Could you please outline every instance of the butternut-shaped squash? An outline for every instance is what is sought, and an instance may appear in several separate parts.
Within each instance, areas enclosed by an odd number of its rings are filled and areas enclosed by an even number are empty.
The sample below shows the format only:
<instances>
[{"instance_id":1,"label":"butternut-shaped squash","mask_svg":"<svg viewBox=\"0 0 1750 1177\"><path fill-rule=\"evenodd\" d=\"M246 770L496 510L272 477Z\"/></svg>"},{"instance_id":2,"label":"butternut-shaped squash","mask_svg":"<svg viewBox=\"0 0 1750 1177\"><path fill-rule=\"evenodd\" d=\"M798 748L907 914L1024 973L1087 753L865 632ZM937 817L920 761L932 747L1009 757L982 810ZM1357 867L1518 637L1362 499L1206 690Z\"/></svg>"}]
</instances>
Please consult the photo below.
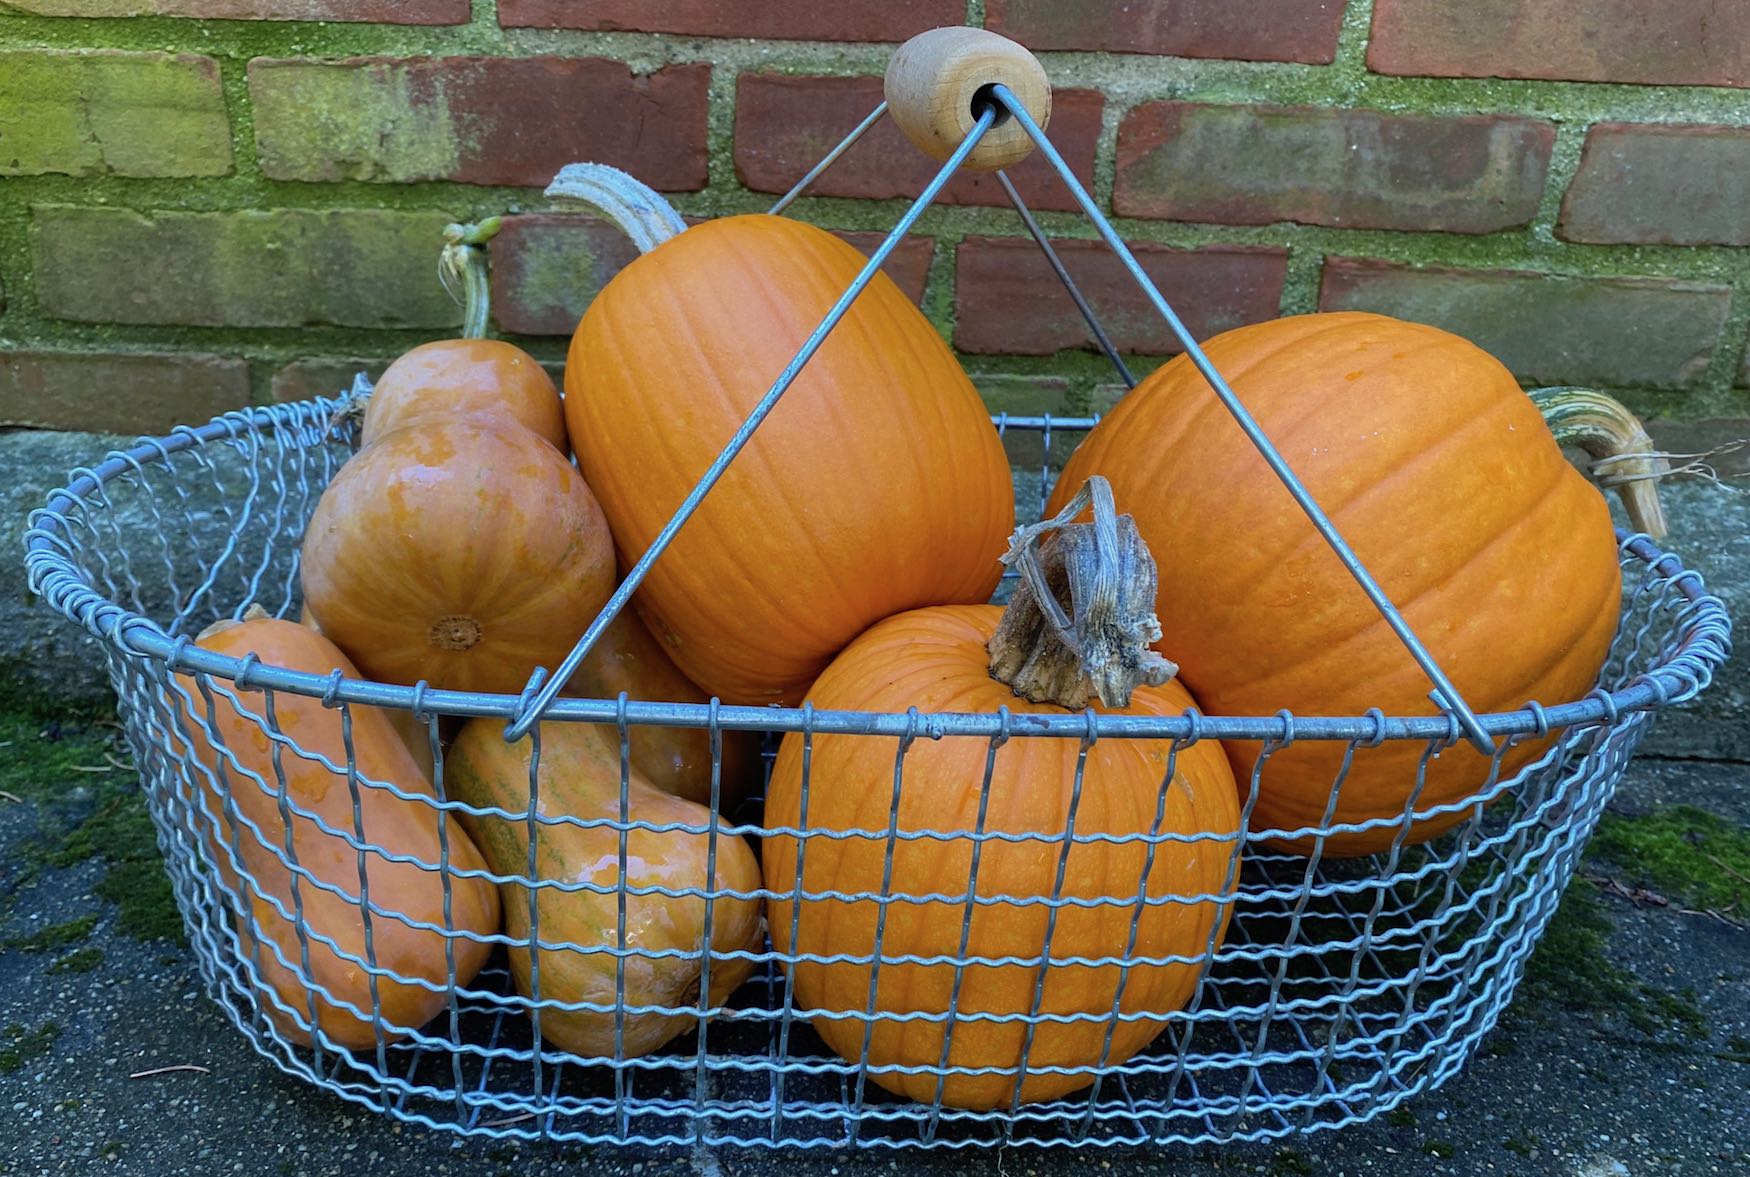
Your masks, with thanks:
<instances>
[{"instance_id":1,"label":"butternut-shaped squash","mask_svg":"<svg viewBox=\"0 0 1750 1177\"><path fill-rule=\"evenodd\" d=\"M230 894L244 959L258 967L261 1004L280 1031L296 1042L309 1045L311 1017L327 1044L359 1049L400 1037L444 1010L453 989L471 982L492 948L481 939L499 930L499 896L489 881L448 872L484 870L485 862L459 822L430 803L434 790L381 710L351 707L351 751L357 782L315 760L319 755L344 768L349 760L343 713L315 699L276 691L272 705L279 730L304 752L272 742L256 716L265 716L264 696L215 683L210 720L207 700L192 677L177 676L183 691L181 734L171 737L172 752L193 755L206 769L187 796L224 889ZM302 625L266 617L220 623L199 636L200 647L236 657L253 652L263 663L319 674L359 674L343 653L322 635ZM377 847L362 854L343 835L322 829L318 822ZM287 843L305 877L296 878L287 865ZM365 963L374 958L380 972L373 978ZM283 772L285 810L278 794ZM383 852L414 860L393 862ZM370 913L361 901L368 886ZM218 687L238 695L235 704ZM388 784L413 798L397 797Z\"/></svg>"},{"instance_id":2,"label":"butternut-shaped squash","mask_svg":"<svg viewBox=\"0 0 1750 1177\"><path fill-rule=\"evenodd\" d=\"M753 898L627 894L623 930L615 888L623 876L627 887L753 893L760 885L760 871L748 844L736 834L702 832L712 819L709 810L656 788L634 771L628 777L626 819L657 824L681 823L699 830L628 830L623 857L617 829L563 824L558 819L620 820L621 763L613 731L580 724L548 723L541 726L534 878L543 884L597 884L604 892L502 883L506 935L511 939L510 968L520 993L543 1002L598 1003L606 1011L541 1009L538 1030L550 1044L582 1057L614 1059L616 1052L616 992L622 959L625 1011L620 1044L626 1058L646 1054L699 1024L697 1014L636 1011L636 1007L685 1008L697 1005L709 953L708 1006L720 1005L751 973L752 960L717 955L760 948L760 903ZM466 724L447 756L445 785L450 796L474 807L503 809L514 816L462 815L495 874L529 877L530 739L506 743L501 719L481 718ZM715 871L709 859L715 842Z\"/></svg>"}]
</instances>

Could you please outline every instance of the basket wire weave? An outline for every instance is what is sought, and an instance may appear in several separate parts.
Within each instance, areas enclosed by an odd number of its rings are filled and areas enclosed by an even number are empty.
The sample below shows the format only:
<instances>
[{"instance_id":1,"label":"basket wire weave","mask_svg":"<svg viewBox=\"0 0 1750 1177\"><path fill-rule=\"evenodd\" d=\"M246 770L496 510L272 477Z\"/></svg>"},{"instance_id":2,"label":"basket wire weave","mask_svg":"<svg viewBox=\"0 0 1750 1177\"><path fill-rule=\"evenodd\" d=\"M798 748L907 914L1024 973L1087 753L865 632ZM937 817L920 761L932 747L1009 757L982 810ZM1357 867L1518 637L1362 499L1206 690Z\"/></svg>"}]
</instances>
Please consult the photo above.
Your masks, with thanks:
<instances>
[{"instance_id":1,"label":"basket wire weave","mask_svg":"<svg viewBox=\"0 0 1750 1177\"><path fill-rule=\"evenodd\" d=\"M1217 901L1233 913L1225 941L1190 957L1152 958L1117 943L1106 957L982 958L907 958L890 953L800 959L892 964L1146 967L1185 960L1199 969L1195 996L1175 1013L915 1013L827 1010L865 1023L917 1017L955 1023L1091 1020L1143 1017L1164 1027L1151 1045L1124 1061L1086 1069L1082 1092L1047 1102L973 1111L890 1096L869 1079L881 1066L828 1051L796 1001L786 968L799 958L771 950L690 952L542 942L541 949L648 959L751 960L754 975L726 1003L652 1007L698 1026L651 1056L581 1059L541 1044L531 1023L544 1008L639 1013L624 1000L566 1005L517 993L499 959L463 986L450 959L444 1012L422 1028L384 1026L375 980L420 984L378 965L368 933L373 921L410 919L363 896L366 953L353 961L373 978L374 1049L294 1045L264 1007L308 1027L313 1010L295 1010L262 982L263 952L307 981L314 931L302 918L300 886L339 890L298 866L275 833L207 800L257 788L277 800L283 819L322 820L289 798L284 764L312 755L277 727L274 702L288 693L321 699L343 718L360 703L404 709L425 720L437 762L437 799L401 794L439 810L441 830L467 805L444 798L438 716L494 716L510 724L611 724L620 739L624 810L631 732L651 724L781 734L849 733L893 742L895 805L914 741L964 735L989 741L985 781L1008 740L1039 739L1263 740L1250 791L1269 756L1299 740L1340 741L1347 765L1385 741L1419 741L1423 764L1472 733L1454 693L1441 716L1253 717L867 713L549 697L566 672L505 697L306 674L197 648L189 635L255 604L282 618L298 611L298 543L318 496L357 444L336 400L321 399L238 412L110 455L53 495L26 535L31 586L100 642L170 876L207 990L256 1050L280 1068L350 1101L417 1124L467 1135L660 1145L971 1147L1030 1142L1102 1145L1260 1140L1365 1121L1457 1072L1502 1011L1598 817L1655 711L1704 690L1728 649L1729 621L1697 576L1642 536L1622 537L1623 617L1598 689L1581 700L1473 718L1499 764L1516 742L1554 736L1538 760L1449 807L1465 820L1436 840L1347 861L1272 852L1271 835L1349 832L1361 826L1250 832L1224 846L1236 885L1229 894L1096 900L1040 895L926 894L894 886L856 895L575 884L486 873L505 888L569 887L616 895L760 899L775 919L787 904L830 897L879 904L1021 907ZM1149 831L1128 835L938 830L763 829L756 799L689 832L755 840L780 831L807 845L853 836L905 840L980 844L1034 840L1065 856L1073 844L1134 839L1152 856L1213 835ZM1061 455L1094 420L1000 417L998 430L1038 451L1037 468L1016 472L1023 515L1040 513ZM246 716L275 750L273 778L250 772L234 755L214 769L194 749L221 740L214 716L226 708ZM273 850L299 880L288 905L251 876L238 852L244 838ZM249 931L250 903L265 901L298 926L298 954ZM346 762L328 765L353 791L393 787L361 776L348 735ZM617 831L670 829L631 819L561 817L551 821ZM366 855L407 861L353 829L325 827ZM956 166L952 160L887 239L891 249ZM1417 805L1420 773L1399 828L1442 810ZM1050 247L1004 177L1004 185L1042 246ZM927 1063L902 1069L939 1077L954 1069ZM448 925L444 942L482 936ZM456 877L446 851L431 870Z\"/></svg>"}]
</instances>

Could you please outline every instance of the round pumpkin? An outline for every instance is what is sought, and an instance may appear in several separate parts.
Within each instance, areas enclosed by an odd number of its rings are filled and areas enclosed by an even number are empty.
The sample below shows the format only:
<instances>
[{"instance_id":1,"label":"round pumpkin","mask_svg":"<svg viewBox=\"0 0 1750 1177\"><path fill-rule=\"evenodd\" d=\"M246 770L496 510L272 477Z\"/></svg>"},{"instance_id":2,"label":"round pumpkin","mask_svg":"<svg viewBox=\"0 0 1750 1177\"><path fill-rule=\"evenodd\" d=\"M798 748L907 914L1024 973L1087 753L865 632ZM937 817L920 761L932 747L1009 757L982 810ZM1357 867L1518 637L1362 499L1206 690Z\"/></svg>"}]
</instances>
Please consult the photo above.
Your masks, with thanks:
<instances>
[{"instance_id":1,"label":"round pumpkin","mask_svg":"<svg viewBox=\"0 0 1750 1177\"><path fill-rule=\"evenodd\" d=\"M559 394L552 381L533 357L511 344L495 340L467 338L439 340L415 347L395 360L377 382L365 405L360 443L367 446L388 433L411 424L477 414L514 421L536 433L565 454L569 446Z\"/></svg>"},{"instance_id":2,"label":"round pumpkin","mask_svg":"<svg viewBox=\"0 0 1750 1177\"><path fill-rule=\"evenodd\" d=\"M1617 623L1621 580L1609 511L1601 494L1566 461L1536 408L1504 366L1475 345L1444 331L1369 313L1297 316L1229 331L1204 343L1205 351L1473 708L1481 713L1576 699L1594 684ZM1086 438L1065 466L1052 508L1092 474L1105 475L1159 561L1160 648L1179 662L1184 682L1213 714L1360 715L1377 706L1389 715L1433 715L1429 681L1188 361L1180 356L1137 385ZM1402 833L1426 746L1405 741L1357 751L1332 804L1346 749L1335 742L1301 742L1273 753L1263 767L1251 829L1283 831L1282 843L1305 852L1318 842L1311 829L1337 823L1380 823L1322 839L1325 856L1366 854L1388 848ZM1425 841L1475 812L1462 804L1488 778L1490 759L1461 742L1430 761L1413 810L1452 807L1414 823L1407 840ZM1236 742L1229 747L1237 779L1248 783L1260 745ZM1505 755L1501 772L1511 772L1543 747L1532 740Z\"/></svg>"},{"instance_id":3,"label":"round pumpkin","mask_svg":"<svg viewBox=\"0 0 1750 1177\"><path fill-rule=\"evenodd\" d=\"M1014 515L1009 465L982 401L933 326L886 275L876 275L650 572L636 599L644 618L680 669L708 693L737 704L793 703L834 654L870 624L914 606L986 601L1000 576L998 558ZM780 217L750 214L709 221L667 238L619 272L590 304L572 340L566 371L565 413L580 465L603 506L625 564L641 555L866 261L857 250L822 229Z\"/></svg>"},{"instance_id":4,"label":"round pumpkin","mask_svg":"<svg viewBox=\"0 0 1750 1177\"><path fill-rule=\"evenodd\" d=\"M1053 896L1075 782L1078 740L1012 739L997 750L983 830L1044 836L1032 841L984 841L973 891L982 900L1007 897L1030 902L977 904L964 947L961 941L989 740L965 736L915 742L906 755L897 813L890 819L895 759L894 740L818 733L813 739L806 814L802 807L803 738L793 732L782 743L767 792L766 827L867 832L871 837L808 837L799 880L797 837L769 833L763 851L769 933L777 953L870 956L879 942L882 959L872 1008L879 1013L933 1015L956 1009L948 1067L1010 1069L1008 1074L949 1074L940 1098L952 1107L1005 1107L1015 1095L1029 1013L1083 1015L1085 1020L1039 1022L1026 1056L1020 1101L1050 1100L1090 1084L1092 1073L1042 1073L1041 1067L1091 1068L1122 1063L1148 1044L1191 996L1205 960L1224 933L1239 823L1235 786L1220 744L1199 742L1179 750L1163 797L1172 745L1166 740L1106 739L1089 747L1073 833L1127 836L1132 840L1075 842L1069 853L1060 897L1100 903L1062 906L1050 931L1049 958L1186 958L1170 964L1049 966L1041 993L1038 967L894 963L893 957L1039 957L1045 950L1050 908L1036 899ZM807 694L818 709L989 712L1001 707L1074 713L1052 704L1024 705L990 673L987 649L1001 614L996 606L949 606L912 611L879 623L844 649ZM790 962L797 1008L816 1009L815 1030L843 1058L859 1060L869 1022L870 964ZM935 1067L942 1065L942 1020L874 1020L867 1047L870 1066ZM1170 684L1136 689L1119 714L1170 715L1194 705L1184 688ZM928 1103L937 1097L937 1076L870 1069L870 1078L890 1090ZM798 881L805 896L828 892L951 897L917 902L799 898ZM1144 879L1149 832L1191 839L1159 842ZM889 838L889 822L899 832L942 831L944 839ZM964 1019L974 1013L1006 1016L1002 1021Z\"/></svg>"},{"instance_id":5,"label":"round pumpkin","mask_svg":"<svg viewBox=\"0 0 1750 1177\"><path fill-rule=\"evenodd\" d=\"M323 493L307 528L300 561L304 599L315 622L373 678L471 691L518 693L536 665L555 667L605 602L614 584L613 546L600 510L582 477L554 448L528 430L476 418L411 425L383 437L350 459Z\"/></svg>"}]
</instances>

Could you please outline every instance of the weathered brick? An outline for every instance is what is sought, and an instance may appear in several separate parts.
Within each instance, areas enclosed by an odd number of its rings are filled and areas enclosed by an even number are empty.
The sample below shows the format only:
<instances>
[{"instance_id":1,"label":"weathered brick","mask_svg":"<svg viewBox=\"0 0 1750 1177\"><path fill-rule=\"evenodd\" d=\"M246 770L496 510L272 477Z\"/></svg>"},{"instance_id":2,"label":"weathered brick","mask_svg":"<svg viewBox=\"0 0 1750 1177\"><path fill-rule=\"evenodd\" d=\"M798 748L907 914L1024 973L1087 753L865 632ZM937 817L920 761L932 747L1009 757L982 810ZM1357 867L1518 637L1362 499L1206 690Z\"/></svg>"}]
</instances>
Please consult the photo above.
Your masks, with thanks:
<instances>
[{"instance_id":1,"label":"weathered brick","mask_svg":"<svg viewBox=\"0 0 1750 1177\"><path fill-rule=\"evenodd\" d=\"M544 186L564 164L586 159L620 167L660 190L700 189L706 181L706 114L710 67L702 64L671 65L639 77L622 62L601 58L448 58L358 58L335 62L255 58L247 67L262 171L273 179L312 181L362 180L398 182L444 179L478 184Z\"/></svg>"},{"instance_id":2,"label":"weathered brick","mask_svg":"<svg viewBox=\"0 0 1750 1177\"><path fill-rule=\"evenodd\" d=\"M0 353L0 425L131 434L162 434L178 423L201 423L225 411L250 403L248 364L242 359L206 354L77 353L32 351Z\"/></svg>"},{"instance_id":3,"label":"weathered brick","mask_svg":"<svg viewBox=\"0 0 1750 1177\"><path fill-rule=\"evenodd\" d=\"M1750 446L1740 444L1750 437L1750 416L1704 418L1692 420L1647 419L1644 423L1657 449L1672 455L1707 455L1700 458L1721 478L1743 479L1750 476ZM1674 456L1671 463L1678 466L1692 459Z\"/></svg>"},{"instance_id":4,"label":"weathered brick","mask_svg":"<svg viewBox=\"0 0 1750 1177\"><path fill-rule=\"evenodd\" d=\"M1449 0L1376 0L1367 59L1370 68L1380 73L1441 76L1534 78L1631 83L1750 86L1750 25L1740 0L1490 0L1485 3L1454 3Z\"/></svg>"},{"instance_id":5,"label":"weathered brick","mask_svg":"<svg viewBox=\"0 0 1750 1177\"><path fill-rule=\"evenodd\" d=\"M527 335L571 335L588 303L615 273L637 256L637 250L620 230L607 221L579 216L532 214L508 217L490 246L493 317L500 330Z\"/></svg>"},{"instance_id":6,"label":"weathered brick","mask_svg":"<svg viewBox=\"0 0 1750 1177\"><path fill-rule=\"evenodd\" d=\"M362 370L374 381L391 361L380 357L341 357L324 356L302 358L287 364L275 372L271 380L271 398L277 402L300 401L320 396L333 398L350 389L354 376Z\"/></svg>"},{"instance_id":7,"label":"weathered brick","mask_svg":"<svg viewBox=\"0 0 1750 1177\"><path fill-rule=\"evenodd\" d=\"M1319 306L1327 310L1368 310L1435 325L1471 339L1497 357L1525 383L1591 385L1685 389L1702 377L1718 344L1730 301L1729 287L1696 282L1643 278L1574 278L1519 271L1487 271L1434 267L1418 268L1370 259L1332 258L1325 265Z\"/></svg>"},{"instance_id":8,"label":"weathered brick","mask_svg":"<svg viewBox=\"0 0 1750 1177\"><path fill-rule=\"evenodd\" d=\"M986 0L986 26L1035 50L1081 50L1329 64L1334 58L1345 0L1157 0L1151 4L1130 0Z\"/></svg>"},{"instance_id":9,"label":"weathered brick","mask_svg":"<svg viewBox=\"0 0 1750 1177\"><path fill-rule=\"evenodd\" d=\"M1122 215L1233 224L1266 224L1283 220L1344 227L1485 233L1529 222L1537 212L1554 140L1552 124L1523 118L1403 116L1372 111L1303 107L1229 106L1157 101L1139 106L1125 117L1119 131L1114 206Z\"/></svg>"},{"instance_id":10,"label":"weathered brick","mask_svg":"<svg viewBox=\"0 0 1750 1177\"><path fill-rule=\"evenodd\" d=\"M1737 382L1740 387L1750 388L1750 343L1747 342L1738 375Z\"/></svg>"},{"instance_id":11,"label":"weathered brick","mask_svg":"<svg viewBox=\"0 0 1750 1177\"><path fill-rule=\"evenodd\" d=\"M1063 349L1093 346L1091 333L1031 239L970 237L957 248L955 345L965 352L1045 355ZM1142 266L1197 338L1276 316L1286 272L1286 250L1266 247L1216 246L1186 251L1146 243L1131 247ZM1168 355L1181 349L1167 327L1103 242L1060 239L1053 246L1121 351Z\"/></svg>"},{"instance_id":12,"label":"weathered brick","mask_svg":"<svg viewBox=\"0 0 1750 1177\"><path fill-rule=\"evenodd\" d=\"M1750 127L1600 123L1587 134L1578 171L1565 196L1557 234L1568 240L1597 243L1750 245Z\"/></svg>"},{"instance_id":13,"label":"weathered brick","mask_svg":"<svg viewBox=\"0 0 1750 1177\"><path fill-rule=\"evenodd\" d=\"M571 335L590 300L615 273L636 256L636 249L609 222L573 215L531 214L506 218L491 245L494 320L503 331L531 335ZM915 302L922 299L934 245L933 239L910 235L893 251L883 269ZM868 255L886 235L878 232L839 232L840 236Z\"/></svg>"},{"instance_id":14,"label":"weathered brick","mask_svg":"<svg viewBox=\"0 0 1750 1177\"><path fill-rule=\"evenodd\" d=\"M469 0L7 0L7 7L26 13L51 16L96 17L123 17L149 15L211 19L362 22L420 25L450 25L466 23L470 17Z\"/></svg>"},{"instance_id":15,"label":"weathered brick","mask_svg":"<svg viewBox=\"0 0 1750 1177\"><path fill-rule=\"evenodd\" d=\"M743 183L755 191L784 193L883 99L881 77L800 77L749 72L738 79L735 125L735 166ZM809 188L810 195L882 199L915 197L942 166L912 145L891 119L883 119ZM1104 100L1100 93L1083 90L1056 90L1049 129L1055 145L1085 185L1091 184ZM1023 199L1034 208L1073 211L1077 206L1049 164L1035 153L1007 171ZM939 199L948 204L1007 205L1007 198L994 175L964 171L951 180Z\"/></svg>"},{"instance_id":16,"label":"weathered brick","mask_svg":"<svg viewBox=\"0 0 1750 1177\"><path fill-rule=\"evenodd\" d=\"M183 177L222 175L232 171L232 152L217 62L199 55L96 50L0 52L0 176L56 173L77 176Z\"/></svg>"},{"instance_id":17,"label":"weathered brick","mask_svg":"<svg viewBox=\"0 0 1750 1177\"><path fill-rule=\"evenodd\" d=\"M758 0L757 4L729 0L575 0L499 0L498 19L503 26L624 30L706 36L740 37L761 40L899 41L934 27L962 24L966 13L962 0L841 0L827 5L811 0Z\"/></svg>"},{"instance_id":18,"label":"weathered brick","mask_svg":"<svg viewBox=\"0 0 1750 1177\"><path fill-rule=\"evenodd\" d=\"M173 325L288 327L321 324L362 327L449 327L459 322L459 309L437 282L435 262L444 225L454 219L440 212L406 213L381 210L273 210L218 213L154 212L44 205L35 209L31 231L37 300L45 315L81 321Z\"/></svg>"}]
</instances>

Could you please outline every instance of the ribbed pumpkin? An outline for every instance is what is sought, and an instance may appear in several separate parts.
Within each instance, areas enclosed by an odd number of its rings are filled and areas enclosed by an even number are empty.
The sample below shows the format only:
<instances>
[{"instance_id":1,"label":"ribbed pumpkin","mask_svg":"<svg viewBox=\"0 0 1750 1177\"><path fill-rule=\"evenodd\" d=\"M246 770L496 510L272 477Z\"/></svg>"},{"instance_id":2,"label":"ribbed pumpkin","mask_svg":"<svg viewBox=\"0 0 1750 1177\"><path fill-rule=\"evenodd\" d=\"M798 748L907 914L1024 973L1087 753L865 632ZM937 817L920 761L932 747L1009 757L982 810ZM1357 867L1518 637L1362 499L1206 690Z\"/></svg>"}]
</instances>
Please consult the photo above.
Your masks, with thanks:
<instances>
[{"instance_id":1,"label":"ribbed pumpkin","mask_svg":"<svg viewBox=\"0 0 1750 1177\"><path fill-rule=\"evenodd\" d=\"M1483 712L1576 699L1593 685L1617 622L1621 581L1609 512L1602 495L1566 461L1535 406L1501 364L1470 342L1440 330L1370 313L1304 315L1229 331L1206 342L1204 349L1472 706ZM1432 715L1429 682L1186 358L1180 356L1139 384L1088 436L1066 464L1054 505L1091 474L1105 475L1160 563L1160 647L1179 662L1184 682L1213 714L1359 715L1375 706L1392 715ZM1397 742L1357 752L1332 809L1329 804L1345 750L1340 744L1304 742L1273 754L1265 766L1251 828L1289 830L1383 819L1382 826L1325 839L1325 855L1355 855L1386 849L1400 833L1424 746ZM1459 803L1486 780L1490 760L1462 743L1430 762L1415 810ZM1474 811L1461 808L1414 824L1409 841L1425 841ZM1236 742L1230 750L1237 778L1246 784L1260 747ZM1532 741L1506 756L1508 772L1541 749ZM1305 851L1312 837L1289 840Z\"/></svg>"},{"instance_id":2,"label":"ribbed pumpkin","mask_svg":"<svg viewBox=\"0 0 1750 1177\"><path fill-rule=\"evenodd\" d=\"M569 447L560 397L551 379L532 356L511 344L495 340L466 338L434 341L414 348L395 360L377 382L366 404L361 427L361 444L368 445L388 433L411 424L479 414L517 422L536 433L565 454Z\"/></svg>"},{"instance_id":3,"label":"ribbed pumpkin","mask_svg":"<svg viewBox=\"0 0 1750 1177\"><path fill-rule=\"evenodd\" d=\"M326 488L307 527L301 554L302 588L310 612L323 633L350 653L364 673L384 681L503 693L519 692L536 665L556 666L611 593L614 574L613 548L600 509L573 465L530 430L490 419L459 419L410 425L386 435L352 457Z\"/></svg>"},{"instance_id":4,"label":"ribbed pumpkin","mask_svg":"<svg viewBox=\"0 0 1750 1177\"><path fill-rule=\"evenodd\" d=\"M873 1068L1009 1068L1009 1074L948 1073L939 1096L949 1106L993 1109L1017 1097L1016 1068L1026 1065L1019 1101L1049 1100L1089 1085L1096 1067L1121 1064L1149 1043L1190 997L1205 958L1222 940L1240 831L1235 785L1219 743L1186 745L1172 760L1169 740L1102 739L1089 746L1078 799L1074 801L1080 740L1011 739L996 750L987 797L981 791L991 742L982 738L918 739L907 751L894 814L895 745L893 739L817 733L812 740L806 810L802 798L804 740L794 732L782 744L768 788L765 826L867 836L808 836L799 879L797 837L768 833L763 851L769 933L779 954L882 955L872 1007L869 963L790 962L797 1008L822 1009L813 1026L834 1051L856 1062L866 1046L871 1080L922 1102L936 1099L938 1076ZM816 708L905 712L1080 711L1054 702L1024 703L997 674L1043 662L1031 649L1011 650L998 606L941 606L908 612L875 625L840 654L807 693ZM1095 710L1130 715L1176 715L1195 705L1182 686L1137 686L1125 704ZM1042 991L1038 965L953 966L953 959L1042 956L1050 960L1182 957L1172 964L1048 965ZM865 1020L868 1012L942 1016L952 1003L957 1015L946 1059L942 1020ZM1128 841L1075 841L1058 880L1064 835L1072 829L1077 839L1105 833ZM1040 835L1028 841L984 840L973 872L974 845L981 832ZM1027 1019L1033 1012L1083 1017L1081 1021L1039 1021L1027 1048ZM889 901L806 898L825 892L887 895ZM888 832L937 831L941 838L896 838ZM982 900L1019 900L978 903L965 923L968 887ZM939 964L895 963L897 956L939 957ZM1141 835L1165 835L1152 854Z\"/></svg>"},{"instance_id":5,"label":"ribbed pumpkin","mask_svg":"<svg viewBox=\"0 0 1750 1177\"><path fill-rule=\"evenodd\" d=\"M794 702L832 656L871 623L914 606L985 601L997 582L1003 539L1013 520L1011 479L1000 441L976 392L933 326L885 275L877 274L652 571L638 593L637 606L676 664L705 691L735 703ZM675 217L656 232L610 196L591 197L653 247L620 272L591 302L572 340L565 374L567 423L580 465L607 516L624 564L641 555L865 261L855 249L819 228L777 216L734 216L683 229ZM661 197L633 190L646 209Z\"/></svg>"}]
</instances>

